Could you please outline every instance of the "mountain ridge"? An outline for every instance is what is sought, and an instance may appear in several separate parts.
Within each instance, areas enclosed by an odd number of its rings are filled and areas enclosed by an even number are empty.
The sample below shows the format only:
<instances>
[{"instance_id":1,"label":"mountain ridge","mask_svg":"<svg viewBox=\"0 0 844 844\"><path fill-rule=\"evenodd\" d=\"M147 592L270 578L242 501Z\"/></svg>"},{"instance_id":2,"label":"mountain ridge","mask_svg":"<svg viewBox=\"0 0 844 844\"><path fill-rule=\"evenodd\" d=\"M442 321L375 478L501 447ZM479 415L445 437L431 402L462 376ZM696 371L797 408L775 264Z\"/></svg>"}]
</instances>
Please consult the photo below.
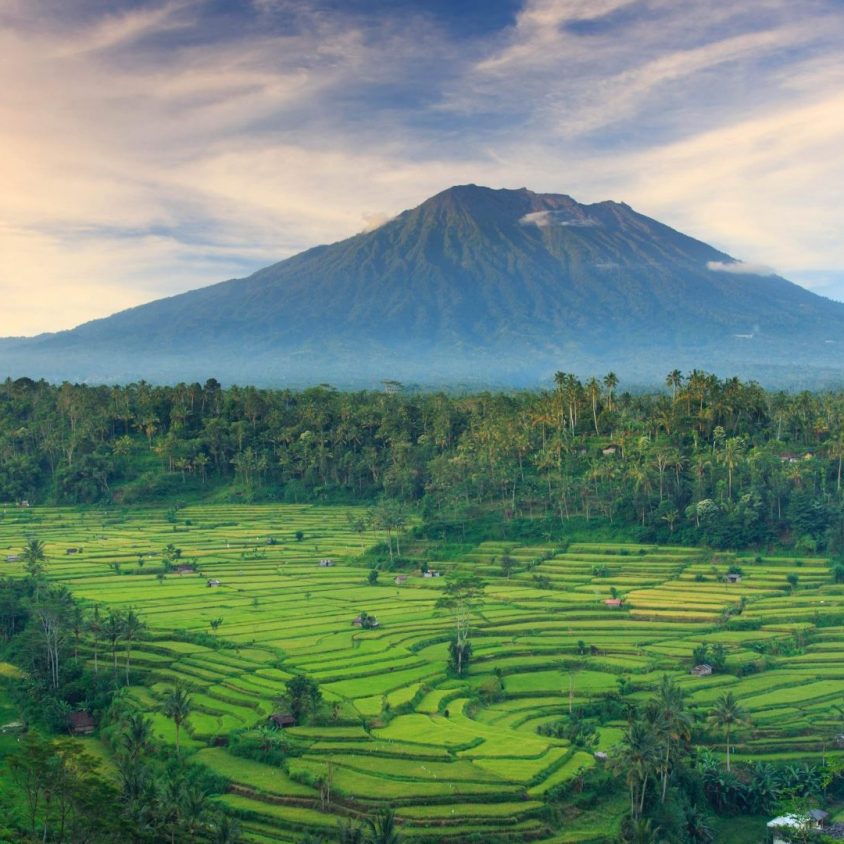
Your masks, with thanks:
<instances>
[{"instance_id":1,"label":"mountain ridge","mask_svg":"<svg viewBox=\"0 0 844 844\"><path fill-rule=\"evenodd\" d=\"M567 195L463 185L444 190L371 231L312 248L239 279L232 279L134 307L63 332L0 342L0 373L43 376L51 380L185 380L205 374L228 380L272 385L326 382L358 386L391 377L431 384L469 381L526 385L542 381L559 368L574 371L626 370L637 379L661 377L666 365L752 376L759 369L795 366L833 372L844 369L830 349L844 328L844 305L822 298L778 276L721 271L710 267L743 267L729 255L613 200L583 205Z\"/></svg>"}]
</instances>

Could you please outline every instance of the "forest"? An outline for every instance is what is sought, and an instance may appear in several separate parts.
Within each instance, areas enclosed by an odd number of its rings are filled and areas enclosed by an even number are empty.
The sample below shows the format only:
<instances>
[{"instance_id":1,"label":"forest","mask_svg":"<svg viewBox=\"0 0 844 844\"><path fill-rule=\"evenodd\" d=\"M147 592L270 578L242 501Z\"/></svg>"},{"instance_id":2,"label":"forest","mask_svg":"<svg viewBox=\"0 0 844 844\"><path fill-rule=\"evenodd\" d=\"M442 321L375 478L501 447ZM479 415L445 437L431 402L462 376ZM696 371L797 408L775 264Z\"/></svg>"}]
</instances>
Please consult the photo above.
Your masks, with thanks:
<instances>
[{"instance_id":1,"label":"forest","mask_svg":"<svg viewBox=\"0 0 844 844\"><path fill-rule=\"evenodd\" d=\"M614 526L641 540L738 548L783 543L803 553L844 548L841 486L844 455L844 392L800 393L768 392L756 383L694 371L685 375L676 370L667 375L664 390L645 393L623 391L614 373L585 381L558 371L552 390L468 395L404 392L391 383L384 392L340 392L326 385L302 391L223 387L217 382L156 386L143 382L121 387L49 384L24 378L0 384L0 499L12 502L71 504L103 503L134 504L203 500L225 502L391 502L397 509L417 509L429 523L460 532L484 514L499 521L524 520L561 525L573 519Z\"/></svg>"}]
</instances>

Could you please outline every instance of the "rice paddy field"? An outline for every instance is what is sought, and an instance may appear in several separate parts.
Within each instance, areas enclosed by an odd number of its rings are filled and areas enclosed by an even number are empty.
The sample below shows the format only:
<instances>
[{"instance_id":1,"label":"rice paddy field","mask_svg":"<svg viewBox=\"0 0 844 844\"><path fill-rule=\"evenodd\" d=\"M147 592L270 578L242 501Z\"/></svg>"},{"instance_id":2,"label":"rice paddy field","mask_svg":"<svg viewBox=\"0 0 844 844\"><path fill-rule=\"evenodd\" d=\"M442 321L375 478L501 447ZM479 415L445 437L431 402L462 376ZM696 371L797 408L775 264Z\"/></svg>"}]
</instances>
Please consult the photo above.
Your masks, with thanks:
<instances>
[{"instance_id":1,"label":"rice paddy field","mask_svg":"<svg viewBox=\"0 0 844 844\"><path fill-rule=\"evenodd\" d=\"M431 563L444 576L426 577L417 569L381 573L375 586L355 558L382 537L354 528L360 512L351 507L204 505L177 510L38 508L7 508L0 520L0 561L16 553L30 534L46 542L49 576L86 601L114 608L134 607L150 628L146 639L133 644L131 698L148 712L162 741L174 741L174 726L158 711L161 698L176 680L191 682L194 707L181 745L232 784L221 801L238 816L251 842L290 842L335 829L338 817L364 814L386 801L394 807L409 840L603 842L614 835L624 805L615 801L571 817L562 830L550 831L544 810L546 794L599 764L594 755L536 730L580 705L622 692L631 700L644 700L665 672L679 679L693 708L703 716L720 693L731 689L752 716L753 724L736 735L736 759L811 760L843 752L832 739L843 730L837 705L844 691L844 587L832 584L827 560L719 554L691 548L574 542L563 547L484 542L454 559ZM319 682L325 702L321 723L284 730L299 752L282 768L236 756L225 743L231 733L265 726L287 679L302 671ZM446 667L453 613L436 605L451 572L473 571L485 579L485 596L471 616L473 657L467 679L450 676ZM725 646L728 671L703 678L689 675L692 651L702 643ZM176 565L191 564L196 571L157 577L165 547L171 544L182 550ZM623 724L602 727L598 748L612 754ZM363 611L378 617L377 629L359 629L352 621ZM183 631L216 637L225 647L187 641ZM506 552L517 561L510 578L503 577L500 559ZM321 779L331 784L330 802L325 807L315 783ZM485 699L478 694L498 678L504 692ZM740 583L723 582L729 565L742 567ZM23 574L20 562L0 562L5 574ZM625 599L619 608L604 605L612 591ZM786 576L798 573L798 586L789 594Z\"/></svg>"}]
</instances>

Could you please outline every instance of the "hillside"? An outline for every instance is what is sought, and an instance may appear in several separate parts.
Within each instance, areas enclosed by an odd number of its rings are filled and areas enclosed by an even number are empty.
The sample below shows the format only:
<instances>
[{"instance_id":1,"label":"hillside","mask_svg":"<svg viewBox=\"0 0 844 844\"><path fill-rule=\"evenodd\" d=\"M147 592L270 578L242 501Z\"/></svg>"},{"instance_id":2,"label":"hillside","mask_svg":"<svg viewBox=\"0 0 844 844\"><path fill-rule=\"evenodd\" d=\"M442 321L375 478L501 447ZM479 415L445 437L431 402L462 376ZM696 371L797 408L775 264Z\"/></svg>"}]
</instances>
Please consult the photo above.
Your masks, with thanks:
<instances>
[{"instance_id":1,"label":"hillside","mask_svg":"<svg viewBox=\"0 0 844 844\"><path fill-rule=\"evenodd\" d=\"M612 368L628 379L653 382L675 367L753 376L772 383L794 375L819 381L844 373L841 354L832 355L844 326L844 305L819 297L782 278L710 269L735 263L733 258L614 201L583 206L568 196L467 186L448 189L377 229L331 245L317 247L238 280L233 280L157 301L56 334L0 342L0 373L105 382L145 379L156 381L202 380L209 376L242 383L368 385L387 377L415 383L534 384L561 369L587 374Z\"/></svg>"}]
</instances>

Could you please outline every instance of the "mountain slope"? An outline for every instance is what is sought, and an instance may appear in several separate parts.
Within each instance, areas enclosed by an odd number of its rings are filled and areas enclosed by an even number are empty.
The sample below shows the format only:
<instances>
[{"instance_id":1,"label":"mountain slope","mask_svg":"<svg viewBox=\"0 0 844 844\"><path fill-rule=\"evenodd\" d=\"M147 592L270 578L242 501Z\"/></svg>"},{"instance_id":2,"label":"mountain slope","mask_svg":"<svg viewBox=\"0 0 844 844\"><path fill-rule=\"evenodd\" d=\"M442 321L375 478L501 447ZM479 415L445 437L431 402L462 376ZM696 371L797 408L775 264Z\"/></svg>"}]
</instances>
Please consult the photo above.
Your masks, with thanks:
<instances>
[{"instance_id":1,"label":"mountain slope","mask_svg":"<svg viewBox=\"0 0 844 844\"><path fill-rule=\"evenodd\" d=\"M754 374L797 366L831 370L844 368L834 347L844 328L844 306L815 295L779 277L710 270L709 265L732 265L733 258L614 201L583 206L565 195L537 194L527 190L495 190L469 185L447 190L371 232L307 251L249 276L156 301L62 333L0 343L0 372L86 380L191 380L211 376L240 382L365 384L391 377L418 382L532 383L558 369L586 372L610 368L640 380L658 378L674 366Z\"/></svg>"}]
</instances>

